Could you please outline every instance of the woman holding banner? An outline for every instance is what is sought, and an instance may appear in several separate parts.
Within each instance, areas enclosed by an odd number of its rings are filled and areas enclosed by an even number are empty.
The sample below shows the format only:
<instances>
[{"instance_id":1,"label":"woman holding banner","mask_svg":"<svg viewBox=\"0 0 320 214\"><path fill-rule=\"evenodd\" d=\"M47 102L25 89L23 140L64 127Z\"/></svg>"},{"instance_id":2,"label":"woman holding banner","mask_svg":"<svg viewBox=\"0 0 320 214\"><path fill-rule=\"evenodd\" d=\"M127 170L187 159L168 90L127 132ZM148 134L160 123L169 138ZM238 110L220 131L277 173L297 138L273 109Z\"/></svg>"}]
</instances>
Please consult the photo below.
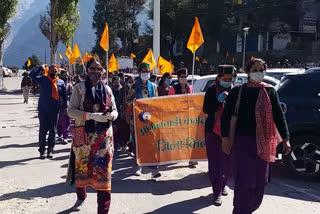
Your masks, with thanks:
<instances>
[{"instance_id":1,"label":"woman holding banner","mask_svg":"<svg viewBox=\"0 0 320 214\"><path fill-rule=\"evenodd\" d=\"M191 85L189 85L187 79L188 73L188 69L186 68L181 68L177 70L176 73L178 77L178 84L175 85L170 88L169 91L168 95L189 94L193 93L193 89ZM189 167L192 168L196 168L196 165L198 165L198 162L189 162Z\"/></svg>"},{"instance_id":2,"label":"woman holding banner","mask_svg":"<svg viewBox=\"0 0 320 214\"><path fill-rule=\"evenodd\" d=\"M115 100L110 87L103 84L100 79L103 69L99 61L95 59L90 59L87 64L87 77L86 81L78 83L74 88L71 98L68 110L68 115L75 120L75 127L73 131L73 139L72 150L68 172L67 181L75 181L76 185L77 201L72 209L76 210L82 205L87 196L86 187L89 186L97 190L98 210L98 214L108 214L111 200L111 176L112 162L114 151L112 121L116 120L118 116Z\"/></svg>"},{"instance_id":3,"label":"woman holding banner","mask_svg":"<svg viewBox=\"0 0 320 214\"><path fill-rule=\"evenodd\" d=\"M269 173L269 163L275 161L276 149L278 144L283 140L283 151L285 155L289 154L291 150L289 139L289 132L285 117L282 111L277 92L272 86L262 82L266 72L266 65L263 60L254 58L250 60L246 67L246 71L248 74L248 83L238 87L234 87L230 92L227 98L223 114L221 120L222 147L224 152L228 154L232 151L231 159L233 170L233 175L235 180L234 201L234 207L233 214L251 214L260 207L263 199L265 185L268 183Z\"/></svg>"},{"instance_id":4,"label":"woman holding banner","mask_svg":"<svg viewBox=\"0 0 320 214\"><path fill-rule=\"evenodd\" d=\"M128 98L127 102L130 107L129 109L128 107L128 120L130 120L130 127L132 135L132 141L135 141L134 123L133 118L133 103L135 99L149 98L158 96L158 93L157 86L149 80L150 78L150 65L147 63L141 63L138 67L139 78L136 80L135 84L133 84L128 93ZM152 169L152 178L157 178L161 176L161 172L160 174L158 165L153 167L149 167ZM137 165L135 173L136 176L140 176L142 172L142 167ZM137 157L137 153L135 157L136 159ZM133 152L136 152L136 148L135 151Z\"/></svg>"},{"instance_id":5,"label":"woman holding banner","mask_svg":"<svg viewBox=\"0 0 320 214\"><path fill-rule=\"evenodd\" d=\"M222 195L227 196L226 184L229 177L231 173L231 168L229 155L226 155L222 150L221 142L220 125L220 121L222 114L226 98L228 94L233 86L233 81L236 76L236 68L231 65L219 65L218 68L218 74L216 78L215 84L208 89L205 96L203 107L203 112L209 115L206 121L205 130L206 147L208 160L208 164L209 178L213 189L214 195L214 205L221 206L222 202Z\"/></svg>"}]
</instances>

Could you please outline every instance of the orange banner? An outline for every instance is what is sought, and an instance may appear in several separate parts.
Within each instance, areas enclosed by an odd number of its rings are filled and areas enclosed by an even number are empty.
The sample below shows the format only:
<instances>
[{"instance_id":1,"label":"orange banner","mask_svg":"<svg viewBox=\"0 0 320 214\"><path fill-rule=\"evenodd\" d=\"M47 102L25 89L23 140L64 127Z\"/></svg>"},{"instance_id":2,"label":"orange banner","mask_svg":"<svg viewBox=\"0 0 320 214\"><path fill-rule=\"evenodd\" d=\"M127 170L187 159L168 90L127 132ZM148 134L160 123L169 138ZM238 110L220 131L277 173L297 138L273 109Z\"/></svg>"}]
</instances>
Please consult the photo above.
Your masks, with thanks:
<instances>
[{"instance_id":1,"label":"orange banner","mask_svg":"<svg viewBox=\"0 0 320 214\"><path fill-rule=\"evenodd\" d=\"M142 99L136 100L134 104L135 135L137 144L137 164L143 166L162 165L164 164L182 162L191 160L198 161L207 159L206 153L205 136L205 126L206 116L202 111L203 102L204 98L204 94L191 94L187 95L170 96Z\"/></svg>"}]
</instances>

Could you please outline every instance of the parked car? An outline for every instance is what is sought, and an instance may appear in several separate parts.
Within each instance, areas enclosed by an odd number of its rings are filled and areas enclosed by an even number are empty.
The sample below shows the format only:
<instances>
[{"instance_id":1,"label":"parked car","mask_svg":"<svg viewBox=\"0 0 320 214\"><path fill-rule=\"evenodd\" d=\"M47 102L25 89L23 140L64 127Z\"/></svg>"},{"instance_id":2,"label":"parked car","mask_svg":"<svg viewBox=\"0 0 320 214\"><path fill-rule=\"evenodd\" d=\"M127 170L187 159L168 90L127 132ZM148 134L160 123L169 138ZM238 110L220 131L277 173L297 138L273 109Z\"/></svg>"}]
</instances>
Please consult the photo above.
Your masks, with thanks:
<instances>
[{"instance_id":1,"label":"parked car","mask_svg":"<svg viewBox=\"0 0 320 214\"><path fill-rule=\"evenodd\" d=\"M178 78L174 75L172 79L172 83L171 85L173 86L177 84L178 84ZM192 82L192 75L189 75L187 78L188 84L190 84L191 86ZM194 75L194 78L193 83L195 84L197 80L201 78L199 75Z\"/></svg>"},{"instance_id":2,"label":"parked car","mask_svg":"<svg viewBox=\"0 0 320 214\"><path fill-rule=\"evenodd\" d=\"M4 67L2 67L3 77L13 77L14 76L12 70L8 68Z\"/></svg>"},{"instance_id":3,"label":"parked car","mask_svg":"<svg viewBox=\"0 0 320 214\"><path fill-rule=\"evenodd\" d=\"M286 74L291 74L289 73L297 74L305 72L305 69L299 68L285 68L283 69L267 69L266 74L268 76L275 78L279 80L281 80L282 77Z\"/></svg>"},{"instance_id":4,"label":"parked car","mask_svg":"<svg viewBox=\"0 0 320 214\"><path fill-rule=\"evenodd\" d=\"M211 75L199 77L196 81L194 85L194 92L206 92L208 88L214 84L216 79L216 75L217 77L216 73L215 75ZM240 85L244 83L247 83L248 79L247 74L241 73L240 72L237 76L236 84L238 84ZM275 86L280 83L280 81L274 78L267 76L265 76L264 81L264 82L272 85Z\"/></svg>"},{"instance_id":5,"label":"parked car","mask_svg":"<svg viewBox=\"0 0 320 214\"><path fill-rule=\"evenodd\" d=\"M279 85L278 92L280 100L286 107L286 117L291 137L290 141L292 146L292 151L290 155L283 157L290 170L296 174L305 177L312 177L310 178L320 177L320 68L312 68L301 74L286 74Z\"/></svg>"}]
</instances>

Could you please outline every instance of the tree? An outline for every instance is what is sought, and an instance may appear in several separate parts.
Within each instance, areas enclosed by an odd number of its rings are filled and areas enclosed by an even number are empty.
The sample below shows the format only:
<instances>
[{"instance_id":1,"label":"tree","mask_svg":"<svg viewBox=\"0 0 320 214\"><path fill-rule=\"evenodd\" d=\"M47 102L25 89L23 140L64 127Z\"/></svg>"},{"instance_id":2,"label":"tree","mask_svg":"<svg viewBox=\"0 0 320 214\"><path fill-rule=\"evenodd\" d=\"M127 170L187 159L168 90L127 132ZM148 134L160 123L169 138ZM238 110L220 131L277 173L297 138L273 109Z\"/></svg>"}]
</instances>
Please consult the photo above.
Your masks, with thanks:
<instances>
[{"instance_id":1,"label":"tree","mask_svg":"<svg viewBox=\"0 0 320 214\"><path fill-rule=\"evenodd\" d=\"M36 67L39 66L43 65L42 64L42 63L38 57L39 56L33 55L32 56L28 58L29 60L30 58L31 64L28 68L27 63L28 60L26 60L26 61L23 66L23 69L30 70L31 70Z\"/></svg>"},{"instance_id":2,"label":"tree","mask_svg":"<svg viewBox=\"0 0 320 214\"><path fill-rule=\"evenodd\" d=\"M16 7L18 2L18 0L0 0L0 66L2 66L2 61L3 51L2 49L4 40L8 34L10 30L10 25L8 24L8 20L14 15L16 11Z\"/></svg>"},{"instance_id":3,"label":"tree","mask_svg":"<svg viewBox=\"0 0 320 214\"><path fill-rule=\"evenodd\" d=\"M66 46L71 43L71 39L74 35L75 30L79 26L80 22L80 15L77 8L78 4L78 0L50 0L48 8L47 14L41 15L40 20L39 26L44 36L49 40L50 44L50 54L51 64L56 64L56 56L57 46L59 42L63 42Z\"/></svg>"},{"instance_id":4,"label":"tree","mask_svg":"<svg viewBox=\"0 0 320 214\"><path fill-rule=\"evenodd\" d=\"M95 8L92 25L96 35L96 44L93 49L92 52L99 55L99 58L105 63L105 52L99 45L104 28L106 23L108 23L109 29L110 52L124 55L128 56L132 50L134 45L133 46L134 40L138 38L138 25L136 22L136 18L138 14L141 10L145 0L107 0L109 1L101 0L96 0ZM122 47L119 47L120 42Z\"/></svg>"}]
</instances>

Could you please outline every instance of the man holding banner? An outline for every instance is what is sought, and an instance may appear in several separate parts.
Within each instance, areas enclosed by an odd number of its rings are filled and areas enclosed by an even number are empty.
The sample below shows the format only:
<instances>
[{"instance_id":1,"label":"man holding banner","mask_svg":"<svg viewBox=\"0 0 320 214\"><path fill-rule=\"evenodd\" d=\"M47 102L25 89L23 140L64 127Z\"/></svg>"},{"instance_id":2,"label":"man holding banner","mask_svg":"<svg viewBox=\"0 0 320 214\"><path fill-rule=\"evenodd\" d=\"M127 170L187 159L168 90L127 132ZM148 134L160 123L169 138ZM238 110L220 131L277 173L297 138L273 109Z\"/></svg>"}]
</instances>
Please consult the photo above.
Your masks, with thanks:
<instances>
[{"instance_id":1,"label":"man holding banner","mask_svg":"<svg viewBox=\"0 0 320 214\"><path fill-rule=\"evenodd\" d=\"M135 99L147 98L154 97L158 96L157 86L151 82L149 81L150 77L150 65L147 63L141 63L138 67L138 69L139 77L134 85L133 84L130 90L129 89L128 98L128 106L132 106ZM160 172L159 174L158 166L154 167L152 167L152 178L156 178L161 176ZM132 132L133 133L135 132L134 131L133 112L128 111L131 122L130 123L130 128ZM137 166L135 174L136 176L140 176L142 170L141 166ZM133 134L133 141L135 141L135 135Z\"/></svg>"}]
</instances>

